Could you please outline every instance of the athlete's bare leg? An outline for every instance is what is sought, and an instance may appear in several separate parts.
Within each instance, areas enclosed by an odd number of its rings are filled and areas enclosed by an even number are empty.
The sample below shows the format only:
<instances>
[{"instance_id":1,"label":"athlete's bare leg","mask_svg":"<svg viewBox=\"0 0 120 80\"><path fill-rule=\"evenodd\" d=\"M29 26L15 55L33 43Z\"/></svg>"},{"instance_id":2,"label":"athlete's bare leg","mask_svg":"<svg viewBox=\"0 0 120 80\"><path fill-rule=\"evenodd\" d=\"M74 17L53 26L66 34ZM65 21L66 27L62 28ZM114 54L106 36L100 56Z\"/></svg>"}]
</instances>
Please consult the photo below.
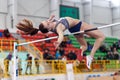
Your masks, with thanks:
<instances>
[{"instance_id":1,"label":"athlete's bare leg","mask_svg":"<svg viewBox=\"0 0 120 80\"><path fill-rule=\"evenodd\" d=\"M92 31L91 31L84 33L96 39L92 49L90 53L90 55L86 56L86 65L88 69L90 69L92 61L94 57L94 55L98 49L101 45L103 41L105 38L104 34L99 30L94 30ZM87 44L83 37L84 36L76 36L77 39L83 48L82 49L84 52L87 48ZM93 26L89 25L86 23L82 22L82 25L80 30L83 31L81 30L85 30L93 28Z\"/></svg>"},{"instance_id":2,"label":"athlete's bare leg","mask_svg":"<svg viewBox=\"0 0 120 80\"><path fill-rule=\"evenodd\" d=\"M104 34L99 30L95 30L87 32L86 33L86 34L96 39L92 49L90 53L90 56L93 57L94 57L94 55L98 49L101 45L103 41L105 38ZM84 30L93 28L93 26L89 25L88 24L83 22L82 25L81 30Z\"/></svg>"},{"instance_id":3,"label":"athlete's bare leg","mask_svg":"<svg viewBox=\"0 0 120 80\"><path fill-rule=\"evenodd\" d=\"M87 50L87 43L85 39L84 38L83 34L77 34L79 35L74 35L79 43L80 45L80 49L82 50L81 54L83 55L83 52Z\"/></svg>"}]
</instances>

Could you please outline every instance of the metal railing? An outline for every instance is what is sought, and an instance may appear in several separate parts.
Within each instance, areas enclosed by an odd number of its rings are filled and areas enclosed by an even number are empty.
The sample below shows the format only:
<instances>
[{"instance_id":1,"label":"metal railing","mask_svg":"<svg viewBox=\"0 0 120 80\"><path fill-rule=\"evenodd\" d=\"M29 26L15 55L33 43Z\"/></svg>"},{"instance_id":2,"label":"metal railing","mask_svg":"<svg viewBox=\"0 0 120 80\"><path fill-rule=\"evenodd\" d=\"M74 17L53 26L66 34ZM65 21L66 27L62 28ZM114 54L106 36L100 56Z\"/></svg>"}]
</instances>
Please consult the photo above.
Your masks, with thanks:
<instances>
[{"instance_id":1,"label":"metal railing","mask_svg":"<svg viewBox=\"0 0 120 80\"><path fill-rule=\"evenodd\" d=\"M6 39L0 39L0 47L1 51L4 51L2 52L7 51L13 51L13 48L14 42L21 43L22 42L26 42L30 40L20 40L10 39L12 40ZM39 49L32 44L27 44L29 45L22 46L18 46L18 51L25 51L30 53L35 57L40 58L38 59L43 59L42 53L39 51ZM4 55L4 54L3 53L3 55Z\"/></svg>"},{"instance_id":2,"label":"metal railing","mask_svg":"<svg viewBox=\"0 0 120 80\"><path fill-rule=\"evenodd\" d=\"M85 61L80 61L82 62L76 61L72 61L68 60L70 61L56 60L34 60L30 61L31 60L27 61L18 61L18 73L17 73L19 76L24 75L34 75L38 74L36 75L47 74L66 74L66 64L72 63L73 65L73 67L74 73L78 73L91 72L107 71L115 71L119 69L120 69L120 61L118 60L97 60L93 61L91 66L91 70L89 70L86 68ZM14 62L6 60L4 62L4 66L5 66L3 71L4 73L4 77L7 77L11 75L9 74L13 72L9 72L14 70L11 70L11 68L13 65L14 64L10 65L10 64Z\"/></svg>"}]
</instances>

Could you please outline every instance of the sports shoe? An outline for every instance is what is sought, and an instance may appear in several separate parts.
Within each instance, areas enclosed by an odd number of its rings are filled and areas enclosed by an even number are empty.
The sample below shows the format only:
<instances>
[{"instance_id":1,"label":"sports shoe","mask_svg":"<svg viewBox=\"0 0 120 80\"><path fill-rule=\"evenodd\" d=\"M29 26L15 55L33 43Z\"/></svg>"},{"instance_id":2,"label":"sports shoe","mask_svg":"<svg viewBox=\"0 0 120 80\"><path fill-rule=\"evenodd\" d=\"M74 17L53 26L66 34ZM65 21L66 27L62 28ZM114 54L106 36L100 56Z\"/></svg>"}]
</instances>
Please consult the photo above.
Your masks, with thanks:
<instances>
[{"instance_id":1,"label":"sports shoe","mask_svg":"<svg viewBox=\"0 0 120 80\"><path fill-rule=\"evenodd\" d=\"M93 58L89 55L87 56L86 57L86 65L88 69L91 69L91 65Z\"/></svg>"}]
</instances>

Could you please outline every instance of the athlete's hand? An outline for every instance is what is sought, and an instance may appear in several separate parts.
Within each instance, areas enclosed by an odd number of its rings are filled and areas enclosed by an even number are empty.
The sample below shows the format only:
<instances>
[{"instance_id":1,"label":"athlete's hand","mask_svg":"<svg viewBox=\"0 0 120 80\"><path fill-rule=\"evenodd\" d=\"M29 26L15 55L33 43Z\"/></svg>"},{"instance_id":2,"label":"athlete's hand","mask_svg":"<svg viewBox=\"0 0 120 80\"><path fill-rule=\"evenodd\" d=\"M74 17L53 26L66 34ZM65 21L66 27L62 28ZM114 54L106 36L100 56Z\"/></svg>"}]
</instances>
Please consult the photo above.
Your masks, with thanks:
<instances>
[{"instance_id":1,"label":"athlete's hand","mask_svg":"<svg viewBox=\"0 0 120 80\"><path fill-rule=\"evenodd\" d=\"M49 19L48 18L47 22L52 22L54 19L55 15L51 15Z\"/></svg>"},{"instance_id":2,"label":"athlete's hand","mask_svg":"<svg viewBox=\"0 0 120 80\"><path fill-rule=\"evenodd\" d=\"M57 42L54 42L55 49L57 49L59 47L60 43L61 42L55 41Z\"/></svg>"}]
</instances>

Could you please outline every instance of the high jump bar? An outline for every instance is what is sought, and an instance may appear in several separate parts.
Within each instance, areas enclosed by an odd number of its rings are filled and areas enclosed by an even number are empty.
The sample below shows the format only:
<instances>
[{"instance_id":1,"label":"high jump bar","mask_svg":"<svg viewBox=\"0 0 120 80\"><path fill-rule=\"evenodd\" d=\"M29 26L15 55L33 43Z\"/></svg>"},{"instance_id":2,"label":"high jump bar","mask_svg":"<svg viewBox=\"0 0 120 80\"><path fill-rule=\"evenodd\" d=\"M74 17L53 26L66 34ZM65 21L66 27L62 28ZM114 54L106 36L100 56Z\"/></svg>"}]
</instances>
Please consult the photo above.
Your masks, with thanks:
<instances>
[{"instance_id":1,"label":"high jump bar","mask_svg":"<svg viewBox=\"0 0 120 80\"><path fill-rule=\"evenodd\" d=\"M107 25L102 26L89 29L77 32L67 34L63 34L65 35L63 36L68 35L81 34L82 33L91 31L99 29L106 28L111 26L120 25L120 22L116 23L115 23ZM29 44L37 42L46 41L44 40L49 40L54 39L59 37L57 36L53 36L55 37L43 38L45 39L36 40L28 42L21 43L16 45L16 46L20 46Z\"/></svg>"}]
</instances>

